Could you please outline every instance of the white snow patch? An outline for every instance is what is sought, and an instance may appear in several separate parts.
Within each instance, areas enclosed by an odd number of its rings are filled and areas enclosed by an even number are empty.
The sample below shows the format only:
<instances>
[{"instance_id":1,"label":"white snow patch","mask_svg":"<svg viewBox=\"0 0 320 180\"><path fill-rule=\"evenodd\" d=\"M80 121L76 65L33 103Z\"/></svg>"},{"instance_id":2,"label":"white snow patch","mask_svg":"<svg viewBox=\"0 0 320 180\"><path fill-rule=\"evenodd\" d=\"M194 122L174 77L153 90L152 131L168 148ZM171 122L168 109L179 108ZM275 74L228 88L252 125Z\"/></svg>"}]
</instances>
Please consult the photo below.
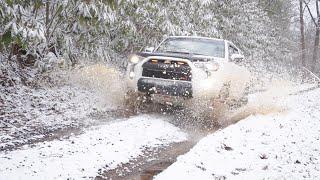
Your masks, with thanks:
<instances>
[{"instance_id":1,"label":"white snow patch","mask_svg":"<svg viewBox=\"0 0 320 180\"><path fill-rule=\"evenodd\" d=\"M68 139L56 140L49 142L39 143L34 147L25 146L23 149L9 152L0 152L0 179L65 179L70 178L75 179L95 177L98 173L99 168L103 170L116 168L121 163L125 163L132 159L142 154L144 150L148 148L168 145L174 142L181 142L187 140L187 135L176 127L158 117L147 115L143 115L105 125L89 129L83 134L78 136L74 136Z\"/></svg>"},{"instance_id":2,"label":"white snow patch","mask_svg":"<svg viewBox=\"0 0 320 180\"><path fill-rule=\"evenodd\" d=\"M104 103L108 100L101 100L101 96L92 90L92 91L79 87L70 86L66 86L49 88L33 89L22 86L13 91L9 91L3 94L4 104L3 109L0 109L5 113L0 115L0 149L12 146L14 147L14 144L25 143L32 140L39 139L36 137L44 136L46 132L51 132L60 129L65 129L69 127L78 127L82 125L88 125L96 123L98 121L90 117L91 113L105 112L113 109L110 104Z\"/></svg>"},{"instance_id":3,"label":"white snow patch","mask_svg":"<svg viewBox=\"0 0 320 180\"><path fill-rule=\"evenodd\" d=\"M320 110L320 89L295 96L291 96L286 100L289 108L287 112L280 112L267 115L253 115L237 123L204 138L192 149L186 154L178 157L177 161L167 169L154 178L157 180L166 179L216 179L214 178L228 179L316 179L320 177Z\"/></svg>"}]
</instances>

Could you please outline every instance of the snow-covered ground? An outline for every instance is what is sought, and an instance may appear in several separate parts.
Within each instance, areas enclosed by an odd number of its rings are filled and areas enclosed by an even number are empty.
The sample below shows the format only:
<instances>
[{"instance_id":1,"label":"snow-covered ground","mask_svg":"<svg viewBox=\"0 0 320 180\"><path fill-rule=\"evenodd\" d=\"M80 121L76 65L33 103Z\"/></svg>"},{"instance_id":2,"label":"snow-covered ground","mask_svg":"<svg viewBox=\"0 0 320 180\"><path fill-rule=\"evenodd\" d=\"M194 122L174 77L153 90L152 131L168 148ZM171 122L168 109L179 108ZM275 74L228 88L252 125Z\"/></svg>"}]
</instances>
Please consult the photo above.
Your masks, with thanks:
<instances>
[{"instance_id":1,"label":"snow-covered ground","mask_svg":"<svg viewBox=\"0 0 320 180\"><path fill-rule=\"evenodd\" d=\"M14 147L19 144L23 144L35 140L42 138L55 131L70 128L76 128L88 124L93 123L93 119L89 117L91 114L105 111L109 108L107 107L100 108L97 94L91 91L86 90L82 88L71 86L54 87L50 88L48 87L35 89L22 86L21 87L7 88L0 96L3 96L4 102L4 106L0 111L4 111L0 116L0 150L10 147Z\"/></svg>"},{"instance_id":2,"label":"snow-covered ground","mask_svg":"<svg viewBox=\"0 0 320 180\"><path fill-rule=\"evenodd\" d=\"M94 65L79 68L69 72L63 72L61 76L57 73L52 73L48 75L47 79L37 82L36 87L25 86L18 84L11 87L4 87L0 86L0 151L18 147L24 144L32 143L36 141L41 141L68 131L78 131L85 127L105 121L109 121L113 118L102 118L98 116L112 116L112 112L118 109L120 103L116 103L114 99L120 99L123 95L116 70L105 65ZM114 83L118 83L116 87Z\"/></svg>"},{"instance_id":3,"label":"snow-covered ground","mask_svg":"<svg viewBox=\"0 0 320 180\"><path fill-rule=\"evenodd\" d=\"M76 76L71 76L70 81L60 84L31 88L22 86L0 89L0 180L5 179L68 179L91 178L101 174L106 170L116 169L121 164L131 162L144 156L146 151L155 148L162 148L171 144L192 139L178 128L169 123L170 119L166 116L157 115L144 115L128 118L120 118L118 114L110 118L111 112L117 111L122 100L123 94L118 74L114 69L99 64L74 71ZM179 157L177 161L155 179L211 179L215 178L242 179L299 179L306 178L315 179L320 176L320 109L320 89L296 94L295 92L315 87L311 85L298 86L288 90L286 83L281 82L273 85L268 91L252 95L248 105L238 110L223 111L225 115L220 118L221 124L228 124L235 121L241 121L204 138L188 153ZM60 130L66 137L58 136L48 139L50 135ZM72 134L69 127L79 129L82 134ZM44 142L35 143L39 139ZM10 151L11 147L16 150Z\"/></svg>"},{"instance_id":4,"label":"snow-covered ground","mask_svg":"<svg viewBox=\"0 0 320 180\"><path fill-rule=\"evenodd\" d=\"M105 170L116 168L121 163L126 163L143 154L143 151L157 147L162 147L177 142L181 142L187 140L187 134L181 131L176 127L165 121L160 117L152 115L143 115L125 119L121 119L116 122L97 127L90 128L84 133L79 136L73 136L68 139L50 141L36 144L31 147L26 145L20 150L4 152L0 153L0 180L11 179L65 179L69 178L73 179L90 178L94 177Z\"/></svg>"},{"instance_id":5,"label":"snow-covered ground","mask_svg":"<svg viewBox=\"0 0 320 180\"><path fill-rule=\"evenodd\" d=\"M190 150L187 154L179 156L177 161L155 178L156 180L177 179L212 179L216 178L221 179L318 179L320 175L320 89L289 97L281 102L286 104L288 108L286 111L263 115L260 114L252 115L237 123L206 137L199 141L195 147ZM259 101L264 101L263 97L260 97Z\"/></svg>"}]
</instances>

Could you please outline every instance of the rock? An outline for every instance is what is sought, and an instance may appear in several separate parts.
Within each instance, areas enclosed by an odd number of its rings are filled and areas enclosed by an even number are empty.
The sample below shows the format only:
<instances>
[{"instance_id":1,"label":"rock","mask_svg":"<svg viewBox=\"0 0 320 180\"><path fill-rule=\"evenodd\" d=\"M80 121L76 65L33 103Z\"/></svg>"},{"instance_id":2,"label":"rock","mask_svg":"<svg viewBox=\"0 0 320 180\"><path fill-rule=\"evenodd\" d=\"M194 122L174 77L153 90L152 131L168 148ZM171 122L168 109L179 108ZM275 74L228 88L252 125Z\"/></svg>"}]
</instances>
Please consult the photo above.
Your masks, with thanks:
<instances>
[{"instance_id":1,"label":"rock","mask_svg":"<svg viewBox=\"0 0 320 180\"><path fill-rule=\"evenodd\" d=\"M232 151L234 149L232 147L228 146L225 144L224 145L223 143L222 148L228 151Z\"/></svg>"},{"instance_id":2,"label":"rock","mask_svg":"<svg viewBox=\"0 0 320 180\"><path fill-rule=\"evenodd\" d=\"M298 160L297 160L293 163L296 164L300 164L302 163Z\"/></svg>"}]
</instances>

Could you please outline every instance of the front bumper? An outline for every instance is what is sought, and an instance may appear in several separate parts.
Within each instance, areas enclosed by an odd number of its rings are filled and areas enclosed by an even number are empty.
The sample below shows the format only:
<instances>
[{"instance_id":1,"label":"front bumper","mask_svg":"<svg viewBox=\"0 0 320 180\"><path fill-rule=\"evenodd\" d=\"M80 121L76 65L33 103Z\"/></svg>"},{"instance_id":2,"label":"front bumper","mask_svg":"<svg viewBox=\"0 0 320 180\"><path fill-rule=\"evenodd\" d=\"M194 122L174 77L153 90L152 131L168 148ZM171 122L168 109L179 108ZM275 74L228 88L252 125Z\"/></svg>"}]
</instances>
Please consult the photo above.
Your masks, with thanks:
<instances>
[{"instance_id":1,"label":"front bumper","mask_svg":"<svg viewBox=\"0 0 320 180\"><path fill-rule=\"evenodd\" d=\"M175 96L191 98L193 94L192 87L192 83L187 81L172 80L168 80L155 78L140 78L138 81L138 91L145 93L152 94L158 94L170 96Z\"/></svg>"}]
</instances>

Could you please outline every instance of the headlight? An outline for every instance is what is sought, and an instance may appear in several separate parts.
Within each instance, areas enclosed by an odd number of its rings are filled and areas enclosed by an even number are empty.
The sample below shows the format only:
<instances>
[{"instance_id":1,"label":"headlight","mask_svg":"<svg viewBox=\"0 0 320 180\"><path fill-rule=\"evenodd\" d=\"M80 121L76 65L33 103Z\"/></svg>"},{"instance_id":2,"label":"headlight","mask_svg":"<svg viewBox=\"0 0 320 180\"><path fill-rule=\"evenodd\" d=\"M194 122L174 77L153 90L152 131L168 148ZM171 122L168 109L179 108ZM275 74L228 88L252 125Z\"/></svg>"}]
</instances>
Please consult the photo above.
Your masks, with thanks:
<instances>
[{"instance_id":1,"label":"headlight","mask_svg":"<svg viewBox=\"0 0 320 180\"><path fill-rule=\"evenodd\" d=\"M133 54L135 55L131 55L129 58L130 62L136 64L141 60L144 58L140 56Z\"/></svg>"},{"instance_id":2,"label":"headlight","mask_svg":"<svg viewBox=\"0 0 320 180\"><path fill-rule=\"evenodd\" d=\"M134 72L130 72L129 75L130 79L133 79L135 77L135 73Z\"/></svg>"},{"instance_id":3,"label":"headlight","mask_svg":"<svg viewBox=\"0 0 320 180\"><path fill-rule=\"evenodd\" d=\"M206 62L205 67L208 71L217 71L219 68L219 64L215 62L209 62L211 63L207 63Z\"/></svg>"}]
</instances>

